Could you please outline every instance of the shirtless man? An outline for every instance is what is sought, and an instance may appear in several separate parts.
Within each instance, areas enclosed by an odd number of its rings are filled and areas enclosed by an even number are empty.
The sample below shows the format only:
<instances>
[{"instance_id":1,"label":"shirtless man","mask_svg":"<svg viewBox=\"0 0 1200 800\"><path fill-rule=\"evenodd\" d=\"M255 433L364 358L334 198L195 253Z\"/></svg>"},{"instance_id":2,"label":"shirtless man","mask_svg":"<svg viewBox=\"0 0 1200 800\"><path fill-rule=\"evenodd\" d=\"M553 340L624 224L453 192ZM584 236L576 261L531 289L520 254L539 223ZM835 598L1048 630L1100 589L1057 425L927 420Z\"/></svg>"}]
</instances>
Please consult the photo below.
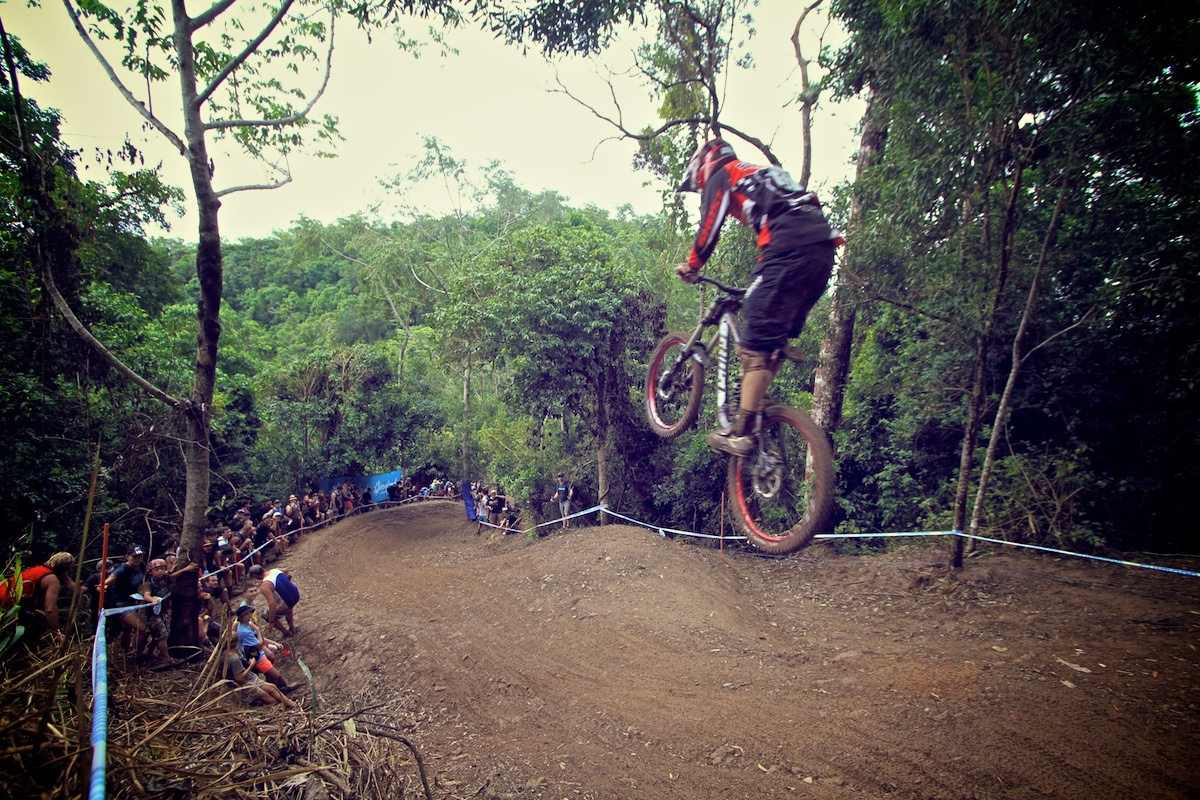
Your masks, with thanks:
<instances>
[{"instance_id":1,"label":"shirtless man","mask_svg":"<svg viewBox=\"0 0 1200 800\"><path fill-rule=\"evenodd\" d=\"M288 573L280 569L265 570L261 565L256 565L248 571L252 578L260 581L259 592L266 606L263 616L267 623L272 625L282 632L286 638L296 634L293 613L293 607L299 599L299 591L292 582ZM284 626L282 620L286 620L288 626Z\"/></svg>"}]
</instances>

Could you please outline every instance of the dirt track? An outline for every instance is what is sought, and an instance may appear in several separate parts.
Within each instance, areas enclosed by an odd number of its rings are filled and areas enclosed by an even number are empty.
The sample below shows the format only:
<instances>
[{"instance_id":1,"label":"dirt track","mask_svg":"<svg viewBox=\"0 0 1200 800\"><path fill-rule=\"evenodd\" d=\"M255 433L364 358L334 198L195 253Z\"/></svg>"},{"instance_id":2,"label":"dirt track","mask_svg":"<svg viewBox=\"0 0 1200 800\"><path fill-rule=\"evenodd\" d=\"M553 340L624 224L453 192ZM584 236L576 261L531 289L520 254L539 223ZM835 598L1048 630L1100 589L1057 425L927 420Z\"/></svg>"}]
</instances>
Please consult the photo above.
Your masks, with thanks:
<instances>
[{"instance_id":1,"label":"dirt track","mask_svg":"<svg viewBox=\"0 0 1200 800\"><path fill-rule=\"evenodd\" d=\"M836 557L814 548L780 561L722 554L625 525L576 529L531 542L522 536L477 536L457 503L431 502L359 516L307 536L284 561L303 590L295 649L314 668L323 705L385 702L391 721L419 746L441 797L605 798L1177 798L1200 797L1199 578L1009 552L976 557L957 578L934 564L946 550L914 547L882 557Z\"/></svg>"}]
</instances>

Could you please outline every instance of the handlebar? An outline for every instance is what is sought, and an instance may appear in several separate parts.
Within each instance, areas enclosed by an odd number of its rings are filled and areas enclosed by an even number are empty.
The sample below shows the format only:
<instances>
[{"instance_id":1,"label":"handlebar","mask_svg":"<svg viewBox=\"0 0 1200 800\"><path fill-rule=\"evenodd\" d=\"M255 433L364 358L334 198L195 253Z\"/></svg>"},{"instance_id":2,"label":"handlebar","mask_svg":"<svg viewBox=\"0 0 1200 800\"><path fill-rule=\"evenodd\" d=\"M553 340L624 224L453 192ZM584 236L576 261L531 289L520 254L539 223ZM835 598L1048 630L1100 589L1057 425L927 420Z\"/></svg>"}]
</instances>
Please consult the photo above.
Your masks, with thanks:
<instances>
[{"instance_id":1,"label":"handlebar","mask_svg":"<svg viewBox=\"0 0 1200 800\"><path fill-rule=\"evenodd\" d=\"M702 275L697 275L694 283L698 284L709 283L725 293L738 297L742 297L746 292L748 288L741 288L726 285L712 278Z\"/></svg>"}]
</instances>

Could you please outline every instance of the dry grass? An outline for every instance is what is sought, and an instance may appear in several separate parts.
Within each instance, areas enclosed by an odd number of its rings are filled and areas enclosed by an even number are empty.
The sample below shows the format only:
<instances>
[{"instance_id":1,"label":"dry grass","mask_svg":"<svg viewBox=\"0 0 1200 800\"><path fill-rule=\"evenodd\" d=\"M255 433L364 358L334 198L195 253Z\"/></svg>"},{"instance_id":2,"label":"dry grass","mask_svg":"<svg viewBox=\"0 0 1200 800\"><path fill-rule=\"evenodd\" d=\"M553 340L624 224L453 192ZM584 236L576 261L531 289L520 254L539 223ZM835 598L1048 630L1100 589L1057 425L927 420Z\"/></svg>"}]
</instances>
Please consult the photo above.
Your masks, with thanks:
<instances>
[{"instance_id":1,"label":"dry grass","mask_svg":"<svg viewBox=\"0 0 1200 800\"><path fill-rule=\"evenodd\" d=\"M418 751L405 736L407 713L383 703L337 710L313 710L314 695L294 696L301 708L246 705L242 690L221 679L220 647L207 660L158 673L132 667L115 651L110 664L106 794L114 798L303 798L307 800L363 798L428 798L430 794ZM90 643L74 643L58 654L45 650L5 660L0 701L0 796L71 800L87 796L92 761L91 728Z\"/></svg>"}]
</instances>

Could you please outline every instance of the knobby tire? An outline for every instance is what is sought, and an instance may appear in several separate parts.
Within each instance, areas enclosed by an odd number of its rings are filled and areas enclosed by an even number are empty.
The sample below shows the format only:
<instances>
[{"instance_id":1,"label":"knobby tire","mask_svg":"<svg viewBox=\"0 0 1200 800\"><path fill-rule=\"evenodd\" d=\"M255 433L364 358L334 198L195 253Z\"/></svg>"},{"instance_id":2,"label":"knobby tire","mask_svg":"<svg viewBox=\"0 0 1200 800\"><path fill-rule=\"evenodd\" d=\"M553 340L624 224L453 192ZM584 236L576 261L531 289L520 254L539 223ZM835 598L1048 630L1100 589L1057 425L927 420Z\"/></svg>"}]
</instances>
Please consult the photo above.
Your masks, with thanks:
<instances>
[{"instance_id":1,"label":"knobby tire","mask_svg":"<svg viewBox=\"0 0 1200 800\"><path fill-rule=\"evenodd\" d=\"M704 384L704 367L694 359L690 358L683 362L671 377L671 386L666 387L670 396L666 398L660 397L657 391L665 370L675 363L689 337L685 333L673 332L663 337L656 346L652 354L647 371L643 395L645 415L650 426L657 435L666 439L674 439L694 424L699 414Z\"/></svg>"},{"instance_id":2,"label":"knobby tire","mask_svg":"<svg viewBox=\"0 0 1200 800\"><path fill-rule=\"evenodd\" d=\"M835 489L835 475L832 448L827 435L806 413L784 405L772 405L764 411L760 438L767 453L765 457L758 451L746 458L730 458L728 469L728 501L737 526L757 549L773 554L790 553L808 544L816 534L827 527L832 515ZM760 471L756 481L756 467Z\"/></svg>"}]
</instances>

